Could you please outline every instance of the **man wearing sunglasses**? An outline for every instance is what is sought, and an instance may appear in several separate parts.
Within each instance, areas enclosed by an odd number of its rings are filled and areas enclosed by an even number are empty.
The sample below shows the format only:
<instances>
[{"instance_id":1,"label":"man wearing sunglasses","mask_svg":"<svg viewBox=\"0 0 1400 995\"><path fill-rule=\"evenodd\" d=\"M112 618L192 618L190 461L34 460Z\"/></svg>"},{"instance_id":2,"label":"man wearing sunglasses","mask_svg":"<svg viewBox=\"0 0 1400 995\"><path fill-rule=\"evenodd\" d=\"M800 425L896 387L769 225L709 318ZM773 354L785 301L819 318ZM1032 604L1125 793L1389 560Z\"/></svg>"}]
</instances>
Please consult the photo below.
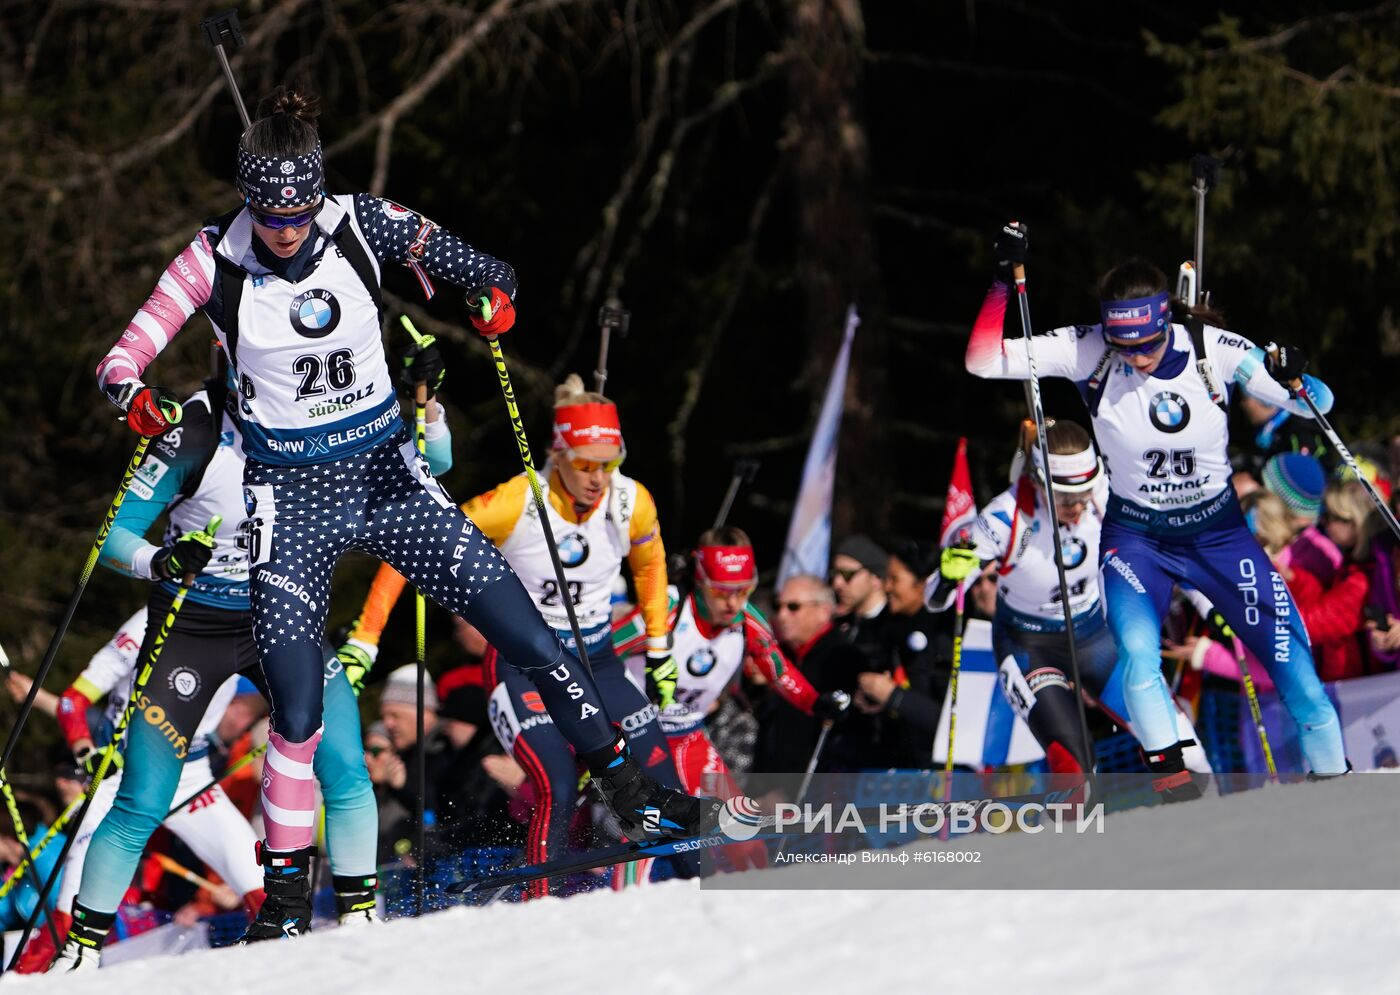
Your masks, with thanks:
<instances>
[{"instance_id":1,"label":"man wearing sunglasses","mask_svg":"<svg viewBox=\"0 0 1400 995\"><path fill-rule=\"evenodd\" d=\"M1099 282L1100 323L1062 327L1034 337L1036 373L1074 381L1089 408L1097 441L1107 466L1109 487L1100 547L1105 613L1118 651L1127 709L1159 791L1169 801L1188 800L1201 794L1184 765L1172 697L1161 670L1161 625L1175 583L1191 584L1215 604L1244 643L1264 662L1299 730L1303 753L1314 776L1340 775L1348 769L1336 712L1318 681L1305 628L1280 576L1248 529L1231 484L1228 452L1228 396L1239 391L1306 417L1310 410L1286 386L1299 378L1322 412L1331 409L1332 392L1304 372L1307 358L1296 348L1272 344L1265 350L1221 326L1222 318L1171 296L1164 273L1149 263L1136 258L1112 268ZM994 250L998 271L973 328L964 361L969 372L982 378L1030 379L1030 357L1024 337L1002 338L1014 267L1026 261L1026 231L1013 223L999 231Z\"/></svg>"},{"instance_id":2,"label":"man wearing sunglasses","mask_svg":"<svg viewBox=\"0 0 1400 995\"><path fill-rule=\"evenodd\" d=\"M836 628L846 640L856 646L867 658L867 670L888 670L894 665L885 652L885 630L888 626L889 616L883 580L889 558L888 552L866 535L857 534L848 537L839 544L833 558L829 581L836 600Z\"/></svg>"},{"instance_id":3,"label":"man wearing sunglasses","mask_svg":"<svg viewBox=\"0 0 1400 995\"><path fill-rule=\"evenodd\" d=\"M593 674L609 714L619 722L631 749L649 775L669 789L682 786L657 714L673 701L678 671L669 646L667 579L664 550L655 502L645 485L619 472L627 453L616 406L602 395L585 391L582 379L572 374L556 389L553 448L541 482L567 586L561 593L526 476L521 474L461 506L484 536L499 549L534 600L538 612L567 648L575 648L564 598L573 604ZM492 722L504 744L526 770L540 800L532 813L527 859L533 863L564 855L578 791L578 775L573 751L542 706L535 686L497 645L484 659L487 688L504 685L505 702L494 695L503 724ZM611 596L627 562L646 635L646 681L656 705L630 679L612 647ZM406 583L387 563L380 568L348 645L376 647L390 610ZM697 873L710 867L704 860L677 858L685 873ZM548 894L547 880L528 886L531 895Z\"/></svg>"}]
</instances>

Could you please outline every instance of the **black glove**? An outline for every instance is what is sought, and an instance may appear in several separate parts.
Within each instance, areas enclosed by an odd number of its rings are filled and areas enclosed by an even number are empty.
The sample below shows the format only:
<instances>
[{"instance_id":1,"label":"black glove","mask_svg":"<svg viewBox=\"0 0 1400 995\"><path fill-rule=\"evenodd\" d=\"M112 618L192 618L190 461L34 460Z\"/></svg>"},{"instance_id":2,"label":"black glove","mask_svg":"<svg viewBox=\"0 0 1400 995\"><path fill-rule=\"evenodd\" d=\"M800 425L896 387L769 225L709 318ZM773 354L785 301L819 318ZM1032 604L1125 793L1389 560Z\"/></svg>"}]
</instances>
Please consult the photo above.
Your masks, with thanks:
<instances>
[{"instance_id":1,"label":"black glove","mask_svg":"<svg viewBox=\"0 0 1400 995\"><path fill-rule=\"evenodd\" d=\"M1026 259L1028 244L1028 234L1025 226L1016 222L1010 222L999 230L995 238L993 255L996 266L996 274L998 279L1009 284L1012 280L1012 266L1024 264Z\"/></svg>"},{"instance_id":2,"label":"black glove","mask_svg":"<svg viewBox=\"0 0 1400 995\"><path fill-rule=\"evenodd\" d=\"M1307 355L1300 349L1271 342L1265 348L1266 368L1271 377L1282 385L1291 387L1293 383L1301 378L1308 365Z\"/></svg>"},{"instance_id":3,"label":"black glove","mask_svg":"<svg viewBox=\"0 0 1400 995\"><path fill-rule=\"evenodd\" d=\"M1212 610L1204 619L1207 630L1208 638L1227 647L1232 647L1235 634L1223 616L1216 610Z\"/></svg>"},{"instance_id":4,"label":"black glove","mask_svg":"<svg viewBox=\"0 0 1400 995\"><path fill-rule=\"evenodd\" d=\"M812 714L816 717L826 720L835 720L844 714L851 704L851 697L846 691L836 690L821 694L812 704Z\"/></svg>"},{"instance_id":5,"label":"black glove","mask_svg":"<svg viewBox=\"0 0 1400 995\"><path fill-rule=\"evenodd\" d=\"M645 668L646 690L648 698L664 710L674 704L679 674L679 669L673 656L668 652L654 654L648 653Z\"/></svg>"},{"instance_id":6,"label":"black glove","mask_svg":"<svg viewBox=\"0 0 1400 995\"><path fill-rule=\"evenodd\" d=\"M425 338L425 344L415 344L403 353L401 379L409 388L414 388L421 383L426 383L430 399L436 393L445 378L445 364L440 352L434 343L432 336Z\"/></svg>"},{"instance_id":7,"label":"black glove","mask_svg":"<svg viewBox=\"0 0 1400 995\"><path fill-rule=\"evenodd\" d=\"M151 563L152 573L156 578L166 580L178 580L186 574L198 574L203 572L212 558L214 541L206 532L197 531L186 534L174 543L159 550L153 557Z\"/></svg>"},{"instance_id":8,"label":"black glove","mask_svg":"<svg viewBox=\"0 0 1400 995\"><path fill-rule=\"evenodd\" d=\"M83 772L89 778L95 775L101 764L106 750L88 746L80 752L74 754L74 762L77 768ZM113 749L112 758L108 765L108 771L119 770L123 767L124 761L122 751Z\"/></svg>"}]
</instances>

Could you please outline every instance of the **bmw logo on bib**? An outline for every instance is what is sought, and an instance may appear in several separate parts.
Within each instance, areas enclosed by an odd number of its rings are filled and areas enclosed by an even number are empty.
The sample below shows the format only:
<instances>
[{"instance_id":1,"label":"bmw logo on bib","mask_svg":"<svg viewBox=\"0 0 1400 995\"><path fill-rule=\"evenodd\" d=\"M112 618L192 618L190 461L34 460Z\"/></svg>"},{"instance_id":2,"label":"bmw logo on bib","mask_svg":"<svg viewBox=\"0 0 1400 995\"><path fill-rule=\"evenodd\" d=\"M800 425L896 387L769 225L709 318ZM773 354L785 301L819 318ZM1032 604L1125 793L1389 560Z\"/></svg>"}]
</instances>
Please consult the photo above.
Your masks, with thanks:
<instances>
[{"instance_id":1,"label":"bmw logo on bib","mask_svg":"<svg viewBox=\"0 0 1400 995\"><path fill-rule=\"evenodd\" d=\"M587 560L589 553L589 545L585 537L579 533L570 533L559 540L558 549L562 564L566 567L576 567L582 564Z\"/></svg>"},{"instance_id":2,"label":"bmw logo on bib","mask_svg":"<svg viewBox=\"0 0 1400 995\"><path fill-rule=\"evenodd\" d=\"M1061 546L1062 557L1067 571L1078 567L1084 562L1087 555L1087 547L1084 541L1076 536L1063 539Z\"/></svg>"},{"instance_id":3,"label":"bmw logo on bib","mask_svg":"<svg viewBox=\"0 0 1400 995\"><path fill-rule=\"evenodd\" d=\"M716 663L716 656L712 649L707 646L699 649L687 659L687 671L695 677L702 677L708 674L714 667Z\"/></svg>"},{"instance_id":4,"label":"bmw logo on bib","mask_svg":"<svg viewBox=\"0 0 1400 995\"><path fill-rule=\"evenodd\" d=\"M1154 395L1149 404L1149 418L1154 426L1165 433L1178 433L1186 427L1190 419L1189 407L1185 399L1176 393L1165 391Z\"/></svg>"},{"instance_id":5,"label":"bmw logo on bib","mask_svg":"<svg viewBox=\"0 0 1400 995\"><path fill-rule=\"evenodd\" d=\"M292 299L290 306L290 322L299 335L309 338L321 338L331 333L338 324L341 314L340 306L334 295L328 290L317 289L305 292Z\"/></svg>"}]
</instances>

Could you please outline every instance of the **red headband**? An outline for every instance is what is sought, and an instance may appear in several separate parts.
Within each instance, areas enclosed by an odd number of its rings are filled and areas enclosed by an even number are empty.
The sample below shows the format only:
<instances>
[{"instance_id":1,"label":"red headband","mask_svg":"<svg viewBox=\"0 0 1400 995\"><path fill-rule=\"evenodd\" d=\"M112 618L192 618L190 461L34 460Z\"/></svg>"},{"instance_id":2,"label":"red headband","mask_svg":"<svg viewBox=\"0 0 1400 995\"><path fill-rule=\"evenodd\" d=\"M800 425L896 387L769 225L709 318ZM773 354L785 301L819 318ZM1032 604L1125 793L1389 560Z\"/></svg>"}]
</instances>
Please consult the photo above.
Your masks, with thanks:
<instances>
[{"instance_id":1,"label":"red headband","mask_svg":"<svg viewBox=\"0 0 1400 995\"><path fill-rule=\"evenodd\" d=\"M624 446L616 405L609 402L593 402L564 406L555 408L555 448L570 449L588 445L607 445Z\"/></svg>"},{"instance_id":2,"label":"red headband","mask_svg":"<svg viewBox=\"0 0 1400 995\"><path fill-rule=\"evenodd\" d=\"M697 578L702 584L715 589L738 590L753 587L757 582L756 563L752 546L700 546L696 553L696 566Z\"/></svg>"}]
</instances>

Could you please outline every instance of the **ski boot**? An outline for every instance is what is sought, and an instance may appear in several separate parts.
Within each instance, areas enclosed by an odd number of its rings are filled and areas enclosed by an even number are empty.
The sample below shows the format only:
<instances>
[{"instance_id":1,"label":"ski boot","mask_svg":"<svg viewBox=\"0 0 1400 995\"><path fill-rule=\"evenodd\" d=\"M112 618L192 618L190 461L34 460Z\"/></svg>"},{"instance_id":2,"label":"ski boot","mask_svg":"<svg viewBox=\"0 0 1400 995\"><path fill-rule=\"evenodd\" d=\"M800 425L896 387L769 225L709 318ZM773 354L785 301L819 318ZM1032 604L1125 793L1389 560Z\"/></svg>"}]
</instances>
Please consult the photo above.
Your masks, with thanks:
<instances>
[{"instance_id":1,"label":"ski boot","mask_svg":"<svg viewBox=\"0 0 1400 995\"><path fill-rule=\"evenodd\" d=\"M706 835L717 831L722 803L712 798L691 796L661 786L641 771L633 759L623 737L619 735L612 744L582 755L592 780L607 807L616 818L628 839L638 842Z\"/></svg>"},{"instance_id":2,"label":"ski boot","mask_svg":"<svg viewBox=\"0 0 1400 995\"><path fill-rule=\"evenodd\" d=\"M1306 776L1307 782L1319 782L1332 780L1346 776L1352 773L1354 769L1350 760L1346 760L1346 767L1345 771L1337 773L1318 773L1314 771L1309 771Z\"/></svg>"},{"instance_id":3,"label":"ski boot","mask_svg":"<svg viewBox=\"0 0 1400 995\"><path fill-rule=\"evenodd\" d=\"M48 969L48 973L67 973L97 969L100 965L101 949L115 920L115 912L104 913L86 908L75 899L72 906L72 921L63 946Z\"/></svg>"},{"instance_id":4,"label":"ski boot","mask_svg":"<svg viewBox=\"0 0 1400 995\"><path fill-rule=\"evenodd\" d=\"M1202 783L1186 768L1183 756L1183 747L1195 744L1189 741L1176 743L1159 751L1143 751L1143 756L1149 771L1153 778L1152 785L1164 802L1171 803L1190 801L1203 797Z\"/></svg>"},{"instance_id":5,"label":"ski boot","mask_svg":"<svg viewBox=\"0 0 1400 995\"><path fill-rule=\"evenodd\" d=\"M363 926L379 922L376 912L376 892L378 881L376 874L366 876L351 876L333 875L332 880L338 917L340 926Z\"/></svg>"},{"instance_id":6,"label":"ski boot","mask_svg":"<svg viewBox=\"0 0 1400 995\"><path fill-rule=\"evenodd\" d=\"M265 899L258 913L237 942L242 944L301 935L311 930L312 909L309 871L311 858L316 852L315 846L287 852L270 850L261 841L257 847L258 859L265 869Z\"/></svg>"}]
</instances>

